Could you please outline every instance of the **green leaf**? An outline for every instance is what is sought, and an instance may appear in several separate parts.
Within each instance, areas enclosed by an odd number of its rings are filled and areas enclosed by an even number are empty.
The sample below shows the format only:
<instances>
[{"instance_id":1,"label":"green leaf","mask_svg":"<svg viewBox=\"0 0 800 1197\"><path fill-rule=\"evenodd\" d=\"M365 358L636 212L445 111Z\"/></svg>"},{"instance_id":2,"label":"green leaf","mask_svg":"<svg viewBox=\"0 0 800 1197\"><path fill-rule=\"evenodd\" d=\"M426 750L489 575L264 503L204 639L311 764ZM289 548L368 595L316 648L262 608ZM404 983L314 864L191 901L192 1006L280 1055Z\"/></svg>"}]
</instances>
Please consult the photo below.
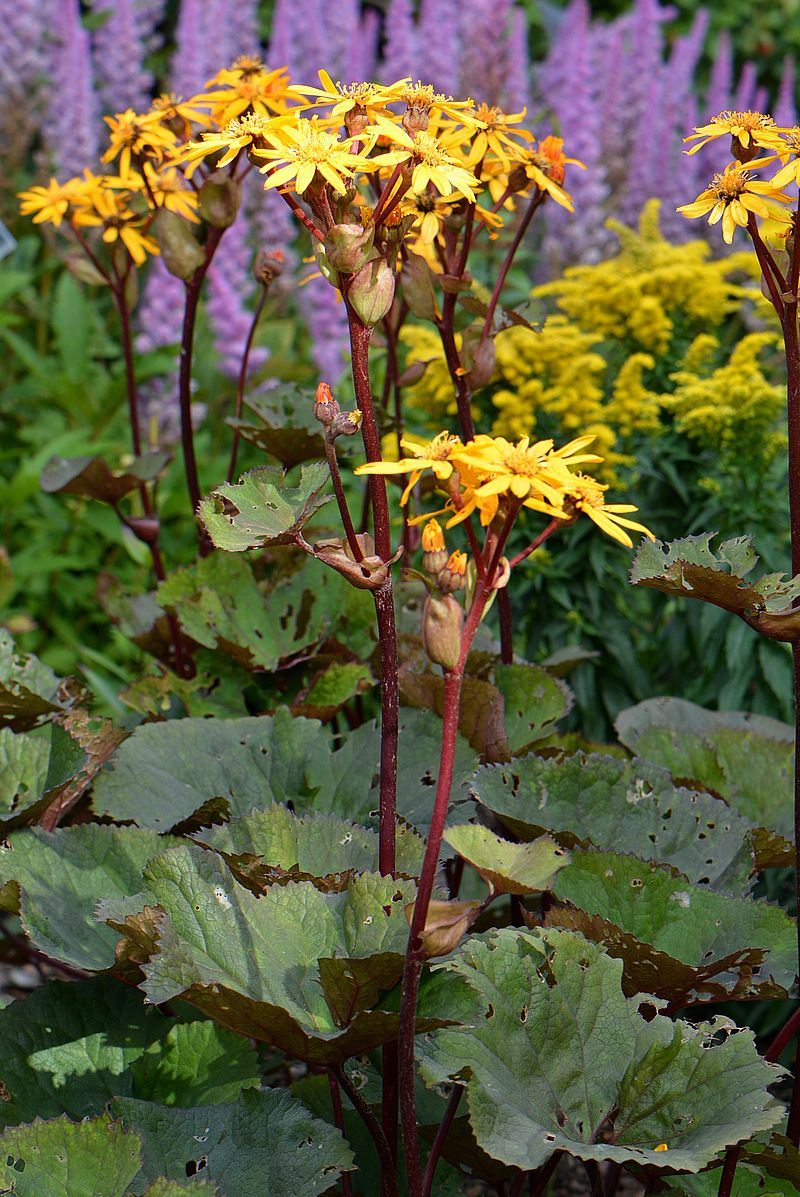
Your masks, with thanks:
<instances>
[{"instance_id":1,"label":"green leaf","mask_svg":"<svg viewBox=\"0 0 800 1197\"><path fill-rule=\"evenodd\" d=\"M310 1114L306 1108L283 1088L260 1091L245 1091L237 1103L209 1105L190 1110L178 1110L125 1098L112 1103L112 1113L134 1129L143 1142L142 1169L136 1183L146 1183L162 1176L175 1181L190 1176L216 1184L221 1197L315 1197L332 1188L341 1172L351 1168L353 1154L337 1129Z\"/></svg>"},{"instance_id":2,"label":"green leaf","mask_svg":"<svg viewBox=\"0 0 800 1197\"><path fill-rule=\"evenodd\" d=\"M0 1124L8 1125L66 1114L74 1120L100 1113L111 1097L124 1095L160 1101L165 1104L190 1105L235 1099L243 1087L259 1084L256 1055L246 1040L207 1021L180 1023L161 1014L134 988L106 976L73 983L50 982L0 1011L0 1038L3 1044L0 1073L6 1099L0 1104Z\"/></svg>"},{"instance_id":3,"label":"green leaf","mask_svg":"<svg viewBox=\"0 0 800 1197\"><path fill-rule=\"evenodd\" d=\"M13 640L8 632L0 627L0 728L9 726L19 731L35 726L43 717L59 710L64 705L59 693L61 681L48 666L44 665L35 656L16 652Z\"/></svg>"},{"instance_id":4,"label":"green leaf","mask_svg":"<svg viewBox=\"0 0 800 1197\"><path fill-rule=\"evenodd\" d=\"M228 418L227 423L238 430L243 438L278 459L286 469L303 462L322 458L324 454L324 441L319 424L314 417L314 395L292 384L275 386L264 394L246 398L246 405L252 414L251 420Z\"/></svg>"},{"instance_id":5,"label":"green leaf","mask_svg":"<svg viewBox=\"0 0 800 1197\"><path fill-rule=\"evenodd\" d=\"M257 1059L249 1041L209 1021L198 1020L187 1023L177 1023L171 1026L161 1042L153 1044L132 1066L133 1096L180 1107L229 1102L237 1099L243 1088L258 1087L260 1080Z\"/></svg>"},{"instance_id":6,"label":"green leaf","mask_svg":"<svg viewBox=\"0 0 800 1197\"><path fill-rule=\"evenodd\" d=\"M498 665L495 669L495 683L504 698L504 719L509 748L513 756L522 753L532 744L553 733L555 723L569 713L572 705L572 693L565 684L546 670L534 665Z\"/></svg>"},{"instance_id":7,"label":"green leaf","mask_svg":"<svg viewBox=\"0 0 800 1197\"><path fill-rule=\"evenodd\" d=\"M170 842L150 831L93 824L84 824L49 832L37 828L19 830L6 845L0 845L0 886L12 880L20 889L19 909L24 927L35 947L52 957L76 967L95 971L109 968L114 962L114 949L117 937L109 928L95 921L94 909L101 898L120 898L135 894L142 889L142 870L149 859L166 848Z\"/></svg>"},{"instance_id":8,"label":"green leaf","mask_svg":"<svg viewBox=\"0 0 800 1197\"><path fill-rule=\"evenodd\" d=\"M330 719L352 699L374 685L374 679L369 667L358 662L333 663L315 678L308 692L295 702L293 708L297 714L326 721Z\"/></svg>"},{"instance_id":9,"label":"green leaf","mask_svg":"<svg viewBox=\"0 0 800 1197\"><path fill-rule=\"evenodd\" d=\"M777 832L788 839L793 838L792 802L794 729L772 718L735 711L709 711L686 700L674 698L653 698L623 711L617 717L615 725L621 741L639 756L665 767L681 782L703 786L726 800L740 813L757 825Z\"/></svg>"},{"instance_id":10,"label":"green leaf","mask_svg":"<svg viewBox=\"0 0 800 1197\"><path fill-rule=\"evenodd\" d=\"M283 472L273 467L258 467L245 474L238 484L225 484L215 489L209 498L201 500L198 513L216 547L235 552L272 545L293 543L301 529L317 510L334 496L325 493L330 482L327 462L316 462L302 467L300 485L295 488L287 486Z\"/></svg>"},{"instance_id":11,"label":"green leaf","mask_svg":"<svg viewBox=\"0 0 800 1197\"><path fill-rule=\"evenodd\" d=\"M579 909L550 910L547 924L568 927L605 946L609 954L624 961L623 987L626 993L651 992L669 1001L723 1001L730 998L785 997L794 984L796 968L796 931L794 922L778 907L746 898L729 897L695 885L669 868L645 863L628 856L577 850L556 878L553 889L557 897Z\"/></svg>"},{"instance_id":12,"label":"green leaf","mask_svg":"<svg viewBox=\"0 0 800 1197\"><path fill-rule=\"evenodd\" d=\"M201 834L202 841L216 850L231 855L253 855L271 868L298 872L314 878L351 871L375 871L378 861L378 832L330 815L310 813L299 815L276 803L265 811L232 820L224 826L210 829ZM426 842L411 828L399 824L397 831L397 872L415 876L419 874Z\"/></svg>"},{"instance_id":13,"label":"green leaf","mask_svg":"<svg viewBox=\"0 0 800 1197\"><path fill-rule=\"evenodd\" d=\"M223 650L244 666L275 670L283 660L308 650L321 639L327 624L321 605L307 600L307 593L290 578L281 583L267 596L257 584L250 563L244 558L215 553L193 565L175 571L157 590L159 603L174 610L187 634L204 646Z\"/></svg>"},{"instance_id":14,"label":"green leaf","mask_svg":"<svg viewBox=\"0 0 800 1197\"><path fill-rule=\"evenodd\" d=\"M741 893L747 889L754 865L749 839L752 825L713 796L676 787L667 770L647 762L579 753L566 757L543 758L532 755L507 766L492 766L479 770L472 785L475 796L502 820L503 825L521 839L532 839L547 830L567 847L592 845L602 850L624 850L646 860L654 860L676 866L694 882L704 882L726 892Z\"/></svg>"},{"instance_id":15,"label":"green leaf","mask_svg":"<svg viewBox=\"0 0 800 1197\"><path fill-rule=\"evenodd\" d=\"M731 1197L798 1197L798 1190L787 1180L776 1181L773 1177L765 1176L763 1172L740 1160L737 1164L731 1190ZM683 1175L667 1178L669 1191L684 1194L688 1197L717 1197L721 1180L721 1166L693 1176Z\"/></svg>"},{"instance_id":16,"label":"green leaf","mask_svg":"<svg viewBox=\"0 0 800 1197\"><path fill-rule=\"evenodd\" d=\"M487 828L476 824L453 825L445 832L444 839L456 852L475 868L495 893L528 894L552 889L556 873L570 862L569 854L547 835L528 843L512 843L497 836Z\"/></svg>"},{"instance_id":17,"label":"green leaf","mask_svg":"<svg viewBox=\"0 0 800 1197\"><path fill-rule=\"evenodd\" d=\"M710 544L716 533L704 533L663 544L658 541L643 541L634 559L630 579L632 583L656 588L668 594L702 600L737 614L758 632L776 639L794 641L800 636L800 617L793 604L800 595L800 578L787 579L781 574L769 574L756 581L744 582L743 578L752 570L758 559L748 535L721 543L716 555Z\"/></svg>"},{"instance_id":18,"label":"green leaf","mask_svg":"<svg viewBox=\"0 0 800 1197\"><path fill-rule=\"evenodd\" d=\"M112 758L110 768L96 778L93 802L95 811L121 821L129 820L163 832L178 826L213 799L222 799L232 814L246 814L277 801L292 801L299 805L304 798L313 799L318 787L309 777L312 761L320 771L329 751L329 741L316 721L293 718L286 708L278 708L275 715L231 720L192 718L140 725Z\"/></svg>"},{"instance_id":19,"label":"green leaf","mask_svg":"<svg viewBox=\"0 0 800 1197\"><path fill-rule=\"evenodd\" d=\"M152 1002L168 1001L180 996L229 1028L281 1048L289 1054L318 1063L331 1063L368 1050L397 1036L397 1014L359 1008L344 1026L337 1019L341 977L336 977L336 992L328 1000L320 960L336 957L340 965L350 964L357 983L364 967L374 969L374 961L363 958L380 956L380 976L370 978L370 990L392 988L401 976L408 931L404 907L414 897L414 883L362 873L337 892L323 893L308 881L270 887L260 899L238 884L222 860L208 852L186 844L152 860L144 872L144 893L135 902L103 903L98 916L106 918L133 947L146 977L141 986Z\"/></svg>"},{"instance_id":20,"label":"green leaf","mask_svg":"<svg viewBox=\"0 0 800 1197\"><path fill-rule=\"evenodd\" d=\"M471 995L470 1026L438 1030L424 1047L422 1074L430 1086L458 1078L466 1084L469 1115L478 1142L492 1157L525 1170L540 1167L560 1149L586 1160L608 1160L696 1172L727 1146L772 1127L784 1118L784 1109L766 1090L782 1073L758 1057L750 1031L738 1030L724 1017L696 1027L657 1014L648 1021L640 1014L641 997L626 998L620 984L623 965L577 935L558 930L536 934L509 928L468 942L438 971L439 983L425 997L444 1012L454 1012L448 1002L448 985L461 1020L466 1012L465 984ZM654 1150L666 1142L668 1152Z\"/></svg>"},{"instance_id":21,"label":"green leaf","mask_svg":"<svg viewBox=\"0 0 800 1197\"><path fill-rule=\"evenodd\" d=\"M215 1185L193 1180L184 1184L163 1179L159 1179L147 1188L141 1197L219 1197L219 1191Z\"/></svg>"},{"instance_id":22,"label":"green leaf","mask_svg":"<svg viewBox=\"0 0 800 1197\"><path fill-rule=\"evenodd\" d=\"M46 464L41 476L41 487L47 493L67 493L91 498L114 505L118 504L124 497L139 487L143 481L150 481L160 474L169 460L169 453L148 453L137 458L123 470L112 470L103 458L88 456L72 458L53 457Z\"/></svg>"},{"instance_id":23,"label":"green leaf","mask_svg":"<svg viewBox=\"0 0 800 1197\"><path fill-rule=\"evenodd\" d=\"M0 1135L0 1191L12 1193L19 1197L122 1197L140 1168L141 1138L104 1116L74 1124L65 1118L8 1129Z\"/></svg>"}]
</instances>

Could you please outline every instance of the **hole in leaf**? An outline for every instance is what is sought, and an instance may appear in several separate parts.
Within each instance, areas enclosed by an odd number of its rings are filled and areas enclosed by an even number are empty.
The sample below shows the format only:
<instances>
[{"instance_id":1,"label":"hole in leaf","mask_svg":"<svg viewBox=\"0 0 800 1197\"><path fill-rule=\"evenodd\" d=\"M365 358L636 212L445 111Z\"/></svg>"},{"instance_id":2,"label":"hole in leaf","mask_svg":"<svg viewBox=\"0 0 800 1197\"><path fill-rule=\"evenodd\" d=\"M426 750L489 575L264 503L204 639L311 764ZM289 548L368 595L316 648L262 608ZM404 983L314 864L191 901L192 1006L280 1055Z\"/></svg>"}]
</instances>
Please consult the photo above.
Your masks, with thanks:
<instances>
[{"instance_id":1,"label":"hole in leaf","mask_svg":"<svg viewBox=\"0 0 800 1197\"><path fill-rule=\"evenodd\" d=\"M187 1178L195 1175L208 1166L208 1161L206 1156L202 1156L197 1160L189 1160L185 1166Z\"/></svg>"},{"instance_id":2,"label":"hole in leaf","mask_svg":"<svg viewBox=\"0 0 800 1197\"><path fill-rule=\"evenodd\" d=\"M484 1016L486 1020L491 1019L495 1013L493 1004L490 1003L486 1011Z\"/></svg>"}]
</instances>

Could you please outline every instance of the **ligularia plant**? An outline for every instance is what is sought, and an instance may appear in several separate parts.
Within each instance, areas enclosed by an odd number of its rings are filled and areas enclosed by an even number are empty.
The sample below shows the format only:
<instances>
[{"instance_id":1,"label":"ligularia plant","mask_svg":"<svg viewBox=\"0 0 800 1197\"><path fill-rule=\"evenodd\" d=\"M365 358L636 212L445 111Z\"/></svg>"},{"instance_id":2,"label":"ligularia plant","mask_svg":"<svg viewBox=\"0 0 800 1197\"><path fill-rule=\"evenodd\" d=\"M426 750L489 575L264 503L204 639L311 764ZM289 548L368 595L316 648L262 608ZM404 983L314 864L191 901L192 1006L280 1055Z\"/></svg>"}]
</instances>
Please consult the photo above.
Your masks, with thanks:
<instances>
[{"instance_id":1,"label":"ligularia plant","mask_svg":"<svg viewBox=\"0 0 800 1197\"><path fill-rule=\"evenodd\" d=\"M697 1022L696 1007L731 999L784 998L795 993L796 928L782 909L748 896L758 872L793 858L783 792L791 743L783 726L661 700L623 712L609 752L556 731L570 707L569 653L535 666L514 654L511 593L543 544L553 553L579 522L628 549L644 536L631 580L726 605L759 633L796 642L795 584L775 576L744 582L756 559L746 539L710 548L710 536L664 546L609 491L592 431L579 428L560 445L530 429L513 439L480 431L481 393L496 375L496 335L532 324L500 301L531 222L546 205L572 213L568 174L582 168L557 136L536 137L525 114L439 93L424 81L295 83L286 70L247 56L222 69L199 94L109 116L103 175L88 170L22 192L22 211L64 235L71 268L86 284L107 287L118 319L132 456L112 467L101 457L51 460L43 486L107 504L148 551L157 588L150 596L115 596L115 618L157 662L124 699L144 719L132 730L89 718L84 692L0 638L0 735L13 777L14 800L0 800L0 905L18 916L31 950L64 976L0 1011L0 1192L123 1197L457 1194L471 1177L507 1196L543 1192L565 1154L583 1162L594 1194L612 1197L623 1176L696 1194L729 1182L734 1151L753 1178L795 1176L800 1101L784 1138L778 1057L799 1021L793 1017L763 1059L750 1033L719 1013ZM353 385L322 379L311 395L291 385L252 390L249 361L284 258L261 252L254 266L260 290L238 372L227 478L202 480L192 421L194 352L205 281L254 182L286 204L316 269L344 305ZM794 428L800 428L796 303L799 254L783 212L798 140L751 114L726 114L700 133L731 132L742 156L686 212L750 231L786 338ZM183 288L179 399L186 508L196 527L196 560L170 570L159 484L169 461L148 439L131 330L137 278L157 255ZM448 428L408 427L425 388L425 363L403 363L403 330L420 324L438 341L452 392ZM271 459L239 475L244 443ZM758 181L753 156L782 165L771 182ZM793 518L800 553L800 489L794 485Z\"/></svg>"}]
</instances>

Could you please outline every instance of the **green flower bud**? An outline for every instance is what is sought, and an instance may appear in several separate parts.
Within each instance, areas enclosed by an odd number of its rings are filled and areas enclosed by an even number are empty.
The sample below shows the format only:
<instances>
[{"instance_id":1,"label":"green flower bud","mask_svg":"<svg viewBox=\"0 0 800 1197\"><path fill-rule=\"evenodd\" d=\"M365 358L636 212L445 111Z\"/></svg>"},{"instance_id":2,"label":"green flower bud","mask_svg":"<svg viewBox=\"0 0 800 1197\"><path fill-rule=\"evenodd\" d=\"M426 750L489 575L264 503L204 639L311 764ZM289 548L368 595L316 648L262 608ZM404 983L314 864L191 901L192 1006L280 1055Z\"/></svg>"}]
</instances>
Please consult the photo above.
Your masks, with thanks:
<instances>
[{"instance_id":1,"label":"green flower bud","mask_svg":"<svg viewBox=\"0 0 800 1197\"><path fill-rule=\"evenodd\" d=\"M205 180L199 192L199 211L204 220L217 229L226 229L234 223L241 203L241 188L239 183L224 173L214 173Z\"/></svg>"},{"instance_id":2,"label":"green flower bud","mask_svg":"<svg viewBox=\"0 0 800 1197\"><path fill-rule=\"evenodd\" d=\"M395 280L394 273L383 259L377 258L369 262L357 273L353 276L347 290L347 298L363 323L369 327L374 327L386 316L391 308L395 291Z\"/></svg>"},{"instance_id":3,"label":"green flower bud","mask_svg":"<svg viewBox=\"0 0 800 1197\"><path fill-rule=\"evenodd\" d=\"M154 229L164 263L168 271L177 277L186 280L205 262L205 253L195 238L190 224L184 218L162 207L157 213L154 222Z\"/></svg>"},{"instance_id":4,"label":"green flower bud","mask_svg":"<svg viewBox=\"0 0 800 1197\"><path fill-rule=\"evenodd\" d=\"M375 230L373 226L364 227L354 224L337 224L330 227L326 234L324 245L328 260L335 269L347 274L355 274L366 265L372 252Z\"/></svg>"},{"instance_id":5,"label":"green flower bud","mask_svg":"<svg viewBox=\"0 0 800 1197\"><path fill-rule=\"evenodd\" d=\"M423 644L427 655L432 662L440 665L447 671L454 669L459 661L464 616L461 604L451 595L428 595L423 606L422 625Z\"/></svg>"}]
</instances>

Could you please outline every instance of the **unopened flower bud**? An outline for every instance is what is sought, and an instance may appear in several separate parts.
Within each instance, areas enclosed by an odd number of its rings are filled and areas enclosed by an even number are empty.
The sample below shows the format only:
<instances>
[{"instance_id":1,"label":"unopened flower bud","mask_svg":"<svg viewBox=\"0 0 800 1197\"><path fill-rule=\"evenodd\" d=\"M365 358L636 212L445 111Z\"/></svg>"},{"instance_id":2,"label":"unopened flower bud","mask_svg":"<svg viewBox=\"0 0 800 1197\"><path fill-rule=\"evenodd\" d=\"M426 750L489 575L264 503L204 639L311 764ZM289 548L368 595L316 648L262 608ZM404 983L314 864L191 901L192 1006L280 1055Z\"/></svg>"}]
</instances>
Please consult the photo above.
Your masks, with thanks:
<instances>
[{"instance_id":1,"label":"unopened flower bud","mask_svg":"<svg viewBox=\"0 0 800 1197\"><path fill-rule=\"evenodd\" d=\"M760 148L751 137L749 146L744 146L737 136L732 135L731 140L731 156L741 163L745 164L755 158L760 151Z\"/></svg>"},{"instance_id":2,"label":"unopened flower bud","mask_svg":"<svg viewBox=\"0 0 800 1197\"><path fill-rule=\"evenodd\" d=\"M354 274L361 270L369 260L372 250L375 231L374 224L364 227L360 224L350 223L332 225L326 233L324 245L328 261L332 267L343 273Z\"/></svg>"},{"instance_id":3,"label":"unopened flower bud","mask_svg":"<svg viewBox=\"0 0 800 1197\"><path fill-rule=\"evenodd\" d=\"M509 191L514 193L522 191L531 185L523 165L516 165L509 174L507 185Z\"/></svg>"},{"instance_id":4,"label":"unopened flower bud","mask_svg":"<svg viewBox=\"0 0 800 1197\"><path fill-rule=\"evenodd\" d=\"M238 181L223 173L216 172L207 178L200 189L198 206L202 218L217 229L226 229L235 222L241 201L241 187Z\"/></svg>"},{"instance_id":5,"label":"unopened flower bud","mask_svg":"<svg viewBox=\"0 0 800 1197\"><path fill-rule=\"evenodd\" d=\"M285 253L279 249L271 251L261 250L257 253L254 265L255 280L267 289L283 272L285 267Z\"/></svg>"},{"instance_id":6,"label":"unopened flower bud","mask_svg":"<svg viewBox=\"0 0 800 1197\"><path fill-rule=\"evenodd\" d=\"M430 122L430 107L426 104L421 104L417 105L412 103L407 106L407 110L402 119L402 124L409 136L413 137L416 132L427 130Z\"/></svg>"},{"instance_id":7,"label":"unopened flower bud","mask_svg":"<svg viewBox=\"0 0 800 1197\"><path fill-rule=\"evenodd\" d=\"M436 520L432 518L425 526L422 532L421 540L423 552L423 569L436 578L447 564L448 556L441 527Z\"/></svg>"},{"instance_id":8,"label":"unopened flower bud","mask_svg":"<svg viewBox=\"0 0 800 1197\"><path fill-rule=\"evenodd\" d=\"M395 291L395 275L384 259L377 258L367 262L352 278L347 291L347 298L362 322L370 328L378 324L388 313L391 308Z\"/></svg>"},{"instance_id":9,"label":"unopened flower bud","mask_svg":"<svg viewBox=\"0 0 800 1197\"><path fill-rule=\"evenodd\" d=\"M331 437L337 437L342 435L351 436L358 432L361 426L362 418L362 414L360 410L356 409L348 412L341 412L336 415L330 427Z\"/></svg>"},{"instance_id":10,"label":"unopened flower bud","mask_svg":"<svg viewBox=\"0 0 800 1197\"><path fill-rule=\"evenodd\" d=\"M170 273L184 280L188 280L205 261L205 252L195 238L190 224L183 217L162 207L155 216L154 228L164 265Z\"/></svg>"},{"instance_id":11,"label":"unopened flower bud","mask_svg":"<svg viewBox=\"0 0 800 1197\"><path fill-rule=\"evenodd\" d=\"M450 556L437 578L437 585L446 595L464 586L467 566L467 553L462 551L455 551Z\"/></svg>"},{"instance_id":12,"label":"unopened flower bud","mask_svg":"<svg viewBox=\"0 0 800 1197\"><path fill-rule=\"evenodd\" d=\"M356 540L363 555L361 560L357 563L346 538L334 538L317 542L313 547L314 555L324 563L334 569L347 579L356 588L374 590L380 589L387 582L391 565L399 559L403 552L403 546L387 561L383 561L375 552L372 537L367 534L356 534Z\"/></svg>"},{"instance_id":13,"label":"unopened flower bud","mask_svg":"<svg viewBox=\"0 0 800 1197\"><path fill-rule=\"evenodd\" d=\"M369 116L367 110L364 106L356 104L344 115L344 121L349 137L359 137L365 130L369 124Z\"/></svg>"},{"instance_id":14,"label":"unopened flower bud","mask_svg":"<svg viewBox=\"0 0 800 1197\"><path fill-rule=\"evenodd\" d=\"M457 666L460 654L464 613L461 604L450 594L443 595L428 595L423 606L422 623L423 646L428 657L435 664L441 665L445 670L452 670Z\"/></svg>"},{"instance_id":15,"label":"unopened flower bud","mask_svg":"<svg viewBox=\"0 0 800 1197\"><path fill-rule=\"evenodd\" d=\"M429 904L424 928L421 934L421 952L427 958L448 954L456 948L482 910L482 903L476 900L449 901L434 899ZM414 903L408 903L405 908L406 920L411 924L413 917Z\"/></svg>"},{"instance_id":16,"label":"unopened flower bud","mask_svg":"<svg viewBox=\"0 0 800 1197\"><path fill-rule=\"evenodd\" d=\"M341 409L338 403L333 396L330 386L325 382L320 382L317 388L313 414L316 419L326 427L332 426Z\"/></svg>"}]
</instances>

